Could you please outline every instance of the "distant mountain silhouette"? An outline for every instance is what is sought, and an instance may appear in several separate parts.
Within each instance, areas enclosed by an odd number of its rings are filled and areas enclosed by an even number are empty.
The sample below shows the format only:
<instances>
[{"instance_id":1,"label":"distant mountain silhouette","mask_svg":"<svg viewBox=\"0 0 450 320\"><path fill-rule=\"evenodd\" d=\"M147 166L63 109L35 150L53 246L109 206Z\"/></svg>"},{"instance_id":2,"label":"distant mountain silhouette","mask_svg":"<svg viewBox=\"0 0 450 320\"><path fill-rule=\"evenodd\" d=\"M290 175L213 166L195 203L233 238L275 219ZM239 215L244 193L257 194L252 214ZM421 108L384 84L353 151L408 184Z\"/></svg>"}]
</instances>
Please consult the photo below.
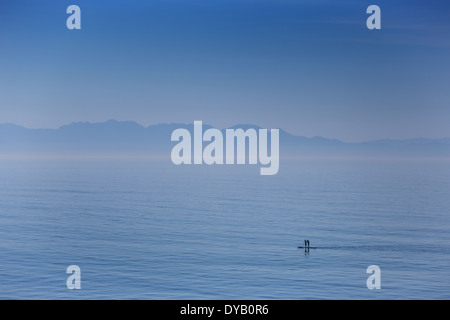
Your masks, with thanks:
<instances>
[{"instance_id":1,"label":"distant mountain silhouette","mask_svg":"<svg viewBox=\"0 0 450 320\"><path fill-rule=\"evenodd\" d=\"M57 129L28 129L24 127L12 124L0 124L0 154L49 154L84 155L88 154L97 155L163 155L170 156L171 149L177 143L170 141L171 133L178 128L184 128L193 133L193 124L161 124L144 127L132 121L122 121L110 120L102 123L77 122L62 126ZM429 139L423 138L400 140L381 140L358 143L346 143L338 140L319 137L310 138L292 135L285 131L280 129L280 156L339 156L398 157L450 157L450 138L436 139ZM252 128L259 129L260 127L248 124L244 124L231 127L245 129ZM203 124L204 131L212 126Z\"/></svg>"}]
</instances>

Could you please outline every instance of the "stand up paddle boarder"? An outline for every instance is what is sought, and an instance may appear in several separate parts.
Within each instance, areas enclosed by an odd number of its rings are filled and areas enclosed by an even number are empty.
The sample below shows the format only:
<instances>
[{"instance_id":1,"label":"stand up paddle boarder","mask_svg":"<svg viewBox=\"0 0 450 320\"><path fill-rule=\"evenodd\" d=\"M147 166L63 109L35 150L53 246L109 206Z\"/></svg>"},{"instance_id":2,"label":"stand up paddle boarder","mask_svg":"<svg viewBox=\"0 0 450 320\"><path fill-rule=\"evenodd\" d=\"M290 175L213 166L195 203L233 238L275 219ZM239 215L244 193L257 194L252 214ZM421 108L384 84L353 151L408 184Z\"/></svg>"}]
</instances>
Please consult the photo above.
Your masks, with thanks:
<instances>
[{"instance_id":1,"label":"stand up paddle boarder","mask_svg":"<svg viewBox=\"0 0 450 320\"><path fill-rule=\"evenodd\" d=\"M306 251L306 249L309 250L310 248L310 244L309 240L304 240L304 247L298 247L300 248L304 248Z\"/></svg>"}]
</instances>

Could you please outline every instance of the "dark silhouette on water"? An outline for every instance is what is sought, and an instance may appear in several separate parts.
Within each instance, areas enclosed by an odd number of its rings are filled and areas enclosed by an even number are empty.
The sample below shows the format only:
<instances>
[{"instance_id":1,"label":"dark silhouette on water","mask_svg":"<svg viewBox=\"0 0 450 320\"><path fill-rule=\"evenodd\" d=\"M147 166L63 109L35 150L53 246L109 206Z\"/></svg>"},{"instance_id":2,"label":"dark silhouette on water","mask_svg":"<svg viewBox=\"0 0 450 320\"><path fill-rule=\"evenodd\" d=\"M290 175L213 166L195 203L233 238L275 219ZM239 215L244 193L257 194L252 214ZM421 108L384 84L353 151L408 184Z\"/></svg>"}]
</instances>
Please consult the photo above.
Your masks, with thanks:
<instances>
[{"instance_id":1,"label":"dark silhouette on water","mask_svg":"<svg viewBox=\"0 0 450 320\"><path fill-rule=\"evenodd\" d=\"M309 251L309 249L317 249L317 247L310 247L310 241L308 240L304 240L304 246L298 246L298 248L305 249L305 251Z\"/></svg>"},{"instance_id":2,"label":"dark silhouette on water","mask_svg":"<svg viewBox=\"0 0 450 320\"><path fill-rule=\"evenodd\" d=\"M304 248L305 250L305 252L309 252L310 247L310 243L309 240L304 240L304 246L302 247L303 246L298 246L298 248Z\"/></svg>"}]
</instances>

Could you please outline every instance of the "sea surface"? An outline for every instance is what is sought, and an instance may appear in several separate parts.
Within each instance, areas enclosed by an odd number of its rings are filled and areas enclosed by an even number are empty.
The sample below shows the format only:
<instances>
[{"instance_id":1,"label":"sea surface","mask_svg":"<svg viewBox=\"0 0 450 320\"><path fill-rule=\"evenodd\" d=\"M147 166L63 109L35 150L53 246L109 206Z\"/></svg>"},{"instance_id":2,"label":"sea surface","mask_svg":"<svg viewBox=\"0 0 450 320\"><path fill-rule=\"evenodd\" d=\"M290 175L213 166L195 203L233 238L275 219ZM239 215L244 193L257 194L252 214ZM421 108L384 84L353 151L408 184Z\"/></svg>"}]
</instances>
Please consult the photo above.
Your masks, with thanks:
<instances>
[{"instance_id":1,"label":"sea surface","mask_svg":"<svg viewBox=\"0 0 450 320\"><path fill-rule=\"evenodd\" d=\"M293 159L281 161L279 174L272 176L259 176L259 165L175 165L163 159L138 158L2 157L0 161L0 299L450 299L450 161L415 159L402 160L326 159ZM81 290L68 290L66 268L77 264L81 270ZM381 271L381 289L369 290L366 285L369 265L378 265ZM306 239L319 248L308 251L296 248Z\"/></svg>"}]
</instances>

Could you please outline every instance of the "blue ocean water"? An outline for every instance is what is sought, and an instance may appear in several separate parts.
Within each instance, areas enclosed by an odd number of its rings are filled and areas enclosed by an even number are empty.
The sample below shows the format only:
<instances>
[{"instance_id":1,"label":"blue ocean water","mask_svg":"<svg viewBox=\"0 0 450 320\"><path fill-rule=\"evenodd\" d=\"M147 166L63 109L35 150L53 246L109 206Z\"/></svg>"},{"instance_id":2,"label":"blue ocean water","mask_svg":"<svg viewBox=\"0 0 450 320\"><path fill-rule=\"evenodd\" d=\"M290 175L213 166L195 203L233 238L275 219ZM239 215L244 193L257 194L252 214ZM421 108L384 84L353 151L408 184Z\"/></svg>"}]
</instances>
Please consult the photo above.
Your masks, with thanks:
<instances>
[{"instance_id":1,"label":"blue ocean water","mask_svg":"<svg viewBox=\"0 0 450 320\"><path fill-rule=\"evenodd\" d=\"M272 176L259 176L259 166L175 166L169 161L149 159L67 158L2 158L0 162L0 299L450 299L450 162L443 160L373 160L301 159L281 162L279 174ZM68 290L66 269L70 264L81 267L81 290ZM378 265L381 270L381 290L369 290L366 286L368 265ZM297 247L305 238L319 248L306 253Z\"/></svg>"}]
</instances>

